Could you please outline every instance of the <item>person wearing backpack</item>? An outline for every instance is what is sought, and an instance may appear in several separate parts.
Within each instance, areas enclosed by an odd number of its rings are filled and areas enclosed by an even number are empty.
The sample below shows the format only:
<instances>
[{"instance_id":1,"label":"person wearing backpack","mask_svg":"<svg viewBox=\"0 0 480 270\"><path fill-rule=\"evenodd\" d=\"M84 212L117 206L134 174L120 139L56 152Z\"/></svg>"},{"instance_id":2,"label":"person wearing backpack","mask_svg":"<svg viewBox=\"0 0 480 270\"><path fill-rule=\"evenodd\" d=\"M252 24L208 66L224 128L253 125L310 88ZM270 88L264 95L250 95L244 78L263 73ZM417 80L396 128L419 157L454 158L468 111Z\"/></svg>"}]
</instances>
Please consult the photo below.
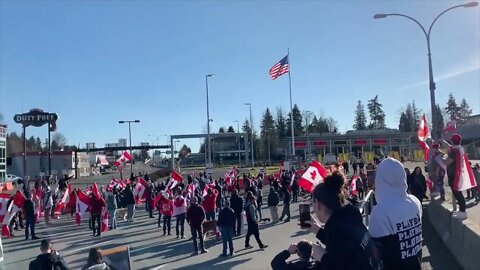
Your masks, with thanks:
<instances>
[{"instance_id":1,"label":"person wearing backpack","mask_svg":"<svg viewBox=\"0 0 480 270\"><path fill-rule=\"evenodd\" d=\"M345 177L341 172L337 171L324 178L324 182L317 185L312 192L314 213L321 223L326 224L322 228L312 215L311 221L304 221L309 225L308 229L315 234L318 239L325 245L325 248L318 244L313 244L312 249L312 258L319 263L316 265L315 269L325 269L346 270L350 269L363 270L379 270L383 269L382 259L379 250L374 242L371 238L369 233L363 222L359 209L348 202L345 190Z\"/></svg>"}]
</instances>

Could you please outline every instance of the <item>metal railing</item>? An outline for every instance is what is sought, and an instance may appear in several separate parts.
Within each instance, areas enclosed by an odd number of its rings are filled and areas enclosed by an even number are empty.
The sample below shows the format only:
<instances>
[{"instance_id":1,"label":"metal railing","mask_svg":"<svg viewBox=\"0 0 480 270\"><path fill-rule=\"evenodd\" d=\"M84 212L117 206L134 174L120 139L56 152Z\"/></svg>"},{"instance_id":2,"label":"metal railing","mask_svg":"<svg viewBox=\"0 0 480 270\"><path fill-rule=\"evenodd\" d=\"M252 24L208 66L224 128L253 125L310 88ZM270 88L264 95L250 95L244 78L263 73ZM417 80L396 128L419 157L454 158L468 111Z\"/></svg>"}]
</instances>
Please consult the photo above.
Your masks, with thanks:
<instances>
[{"instance_id":1,"label":"metal railing","mask_svg":"<svg viewBox=\"0 0 480 270\"><path fill-rule=\"evenodd\" d=\"M369 217L375 203L375 197L374 190L370 190L364 198L359 204L358 207L362 216L364 225L368 228L369 222Z\"/></svg>"}]
</instances>

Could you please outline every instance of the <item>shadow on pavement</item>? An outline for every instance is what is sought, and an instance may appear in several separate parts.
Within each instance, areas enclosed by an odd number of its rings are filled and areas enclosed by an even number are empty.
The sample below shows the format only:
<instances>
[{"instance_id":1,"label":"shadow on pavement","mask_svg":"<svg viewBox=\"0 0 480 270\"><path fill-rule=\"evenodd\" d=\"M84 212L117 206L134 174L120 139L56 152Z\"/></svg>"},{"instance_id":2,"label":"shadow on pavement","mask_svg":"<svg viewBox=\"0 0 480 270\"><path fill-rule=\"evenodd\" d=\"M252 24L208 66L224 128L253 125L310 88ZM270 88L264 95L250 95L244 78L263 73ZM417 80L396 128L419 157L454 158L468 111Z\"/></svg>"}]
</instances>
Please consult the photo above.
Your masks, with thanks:
<instances>
[{"instance_id":1,"label":"shadow on pavement","mask_svg":"<svg viewBox=\"0 0 480 270\"><path fill-rule=\"evenodd\" d=\"M436 233L436 232L429 220L426 212L426 208L424 206L424 214L422 218L423 229L423 243L422 245L428 249L428 254L423 253L422 262L430 264L432 270L437 270L452 270L461 269L455 262L453 255L449 253L447 249L444 245L442 241Z\"/></svg>"},{"instance_id":2,"label":"shadow on pavement","mask_svg":"<svg viewBox=\"0 0 480 270\"><path fill-rule=\"evenodd\" d=\"M215 258L210 260L201 262L201 263L190 265L189 266L176 268L176 269L187 270L199 270L203 269L216 270L216 269L220 270L229 269L233 268L233 266L237 266L250 260L252 259L243 259L239 260L229 261L229 259L221 258ZM226 261L227 259L227 262L223 263L219 263Z\"/></svg>"}]
</instances>

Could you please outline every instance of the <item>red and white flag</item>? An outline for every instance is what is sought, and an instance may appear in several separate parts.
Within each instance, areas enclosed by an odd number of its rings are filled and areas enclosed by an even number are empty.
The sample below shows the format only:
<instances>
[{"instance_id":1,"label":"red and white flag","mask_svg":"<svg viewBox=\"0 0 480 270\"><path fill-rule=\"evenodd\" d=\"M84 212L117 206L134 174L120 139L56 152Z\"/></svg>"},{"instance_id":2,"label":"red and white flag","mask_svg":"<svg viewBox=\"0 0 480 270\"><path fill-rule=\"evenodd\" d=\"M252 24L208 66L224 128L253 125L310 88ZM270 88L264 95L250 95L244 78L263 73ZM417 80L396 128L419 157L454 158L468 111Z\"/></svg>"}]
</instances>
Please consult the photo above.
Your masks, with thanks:
<instances>
[{"instance_id":1,"label":"red and white flag","mask_svg":"<svg viewBox=\"0 0 480 270\"><path fill-rule=\"evenodd\" d=\"M171 190L181 182L183 181L183 178L178 172L174 170L171 174L169 181L167 185L167 190Z\"/></svg>"},{"instance_id":2,"label":"red and white flag","mask_svg":"<svg viewBox=\"0 0 480 270\"><path fill-rule=\"evenodd\" d=\"M4 217L6 216L7 212L7 204L9 200L11 195L9 194L2 194L4 193L0 194L0 223L3 223Z\"/></svg>"},{"instance_id":3,"label":"red and white flag","mask_svg":"<svg viewBox=\"0 0 480 270\"><path fill-rule=\"evenodd\" d=\"M303 188L304 189L309 192L312 192L313 188L318 184L322 182L323 182L323 180L327 175L327 170L317 161L313 161L305 172L302 176L298 182L299 187Z\"/></svg>"},{"instance_id":4,"label":"red and white flag","mask_svg":"<svg viewBox=\"0 0 480 270\"><path fill-rule=\"evenodd\" d=\"M107 187L107 191L110 192L112 192L114 187L118 182L115 178L112 178L112 179Z\"/></svg>"},{"instance_id":5,"label":"red and white flag","mask_svg":"<svg viewBox=\"0 0 480 270\"><path fill-rule=\"evenodd\" d=\"M456 130L457 119L453 118L452 120L451 118L451 121L447 123L443 130L444 133L449 132L455 132Z\"/></svg>"},{"instance_id":6,"label":"red and white flag","mask_svg":"<svg viewBox=\"0 0 480 270\"><path fill-rule=\"evenodd\" d=\"M10 231L8 226L10 223L12 219L17 212L22 209L23 206L26 201L26 199L24 195L21 191L17 191L15 194L13 199L9 207L8 207L6 215L4 217L2 224L2 237L10 238Z\"/></svg>"},{"instance_id":7,"label":"red and white flag","mask_svg":"<svg viewBox=\"0 0 480 270\"><path fill-rule=\"evenodd\" d=\"M136 204L138 204L145 199L144 193L148 185L148 183L141 177L140 176L137 180L137 181L134 191L133 189L133 193L135 200Z\"/></svg>"},{"instance_id":8,"label":"red and white flag","mask_svg":"<svg viewBox=\"0 0 480 270\"><path fill-rule=\"evenodd\" d=\"M192 183L193 184L189 184L187 187L187 195L190 199L191 198L194 196L195 187L196 188L194 184Z\"/></svg>"},{"instance_id":9,"label":"red and white flag","mask_svg":"<svg viewBox=\"0 0 480 270\"><path fill-rule=\"evenodd\" d=\"M353 176L351 180L350 187L350 192L351 194L356 196L357 195L358 195L357 187L356 183L358 178L358 176Z\"/></svg>"},{"instance_id":10,"label":"red and white flag","mask_svg":"<svg viewBox=\"0 0 480 270\"><path fill-rule=\"evenodd\" d=\"M456 155L456 159L454 162L456 163L456 167L454 183L453 190L458 191L464 191L472 188L477 186L477 185L467 154L462 146L453 146L451 151L459 151Z\"/></svg>"},{"instance_id":11,"label":"red and white flag","mask_svg":"<svg viewBox=\"0 0 480 270\"><path fill-rule=\"evenodd\" d=\"M55 215L60 216L62 212L66 205L67 200L72 190L72 187L70 183L67 190L65 190L62 196L60 201L57 204L55 208L54 213Z\"/></svg>"},{"instance_id":12,"label":"red and white flag","mask_svg":"<svg viewBox=\"0 0 480 270\"><path fill-rule=\"evenodd\" d=\"M126 151L124 151L120 157L120 158L115 161L114 164L114 165L118 167L119 165L120 167L122 163L132 160L134 158Z\"/></svg>"},{"instance_id":13,"label":"red and white flag","mask_svg":"<svg viewBox=\"0 0 480 270\"><path fill-rule=\"evenodd\" d=\"M417 136L419 141L420 146L424 151L424 158L427 162L428 158L429 151L429 147L426 143L426 139L431 138L431 136L425 115L422 115L417 132Z\"/></svg>"},{"instance_id":14,"label":"red and white flag","mask_svg":"<svg viewBox=\"0 0 480 270\"><path fill-rule=\"evenodd\" d=\"M102 223L101 227L101 231L103 232L108 231L108 224L109 216L108 211L105 211L103 215Z\"/></svg>"},{"instance_id":15,"label":"red and white flag","mask_svg":"<svg viewBox=\"0 0 480 270\"><path fill-rule=\"evenodd\" d=\"M99 198L101 197L100 193L98 189L98 187L96 183L94 183L92 187L92 193L93 193L95 197Z\"/></svg>"},{"instance_id":16,"label":"red and white flag","mask_svg":"<svg viewBox=\"0 0 480 270\"><path fill-rule=\"evenodd\" d=\"M82 217L84 216L89 206L90 202L90 197L88 196L80 190L77 190L76 195L77 196L76 201L76 221L77 225L80 225Z\"/></svg>"}]
</instances>

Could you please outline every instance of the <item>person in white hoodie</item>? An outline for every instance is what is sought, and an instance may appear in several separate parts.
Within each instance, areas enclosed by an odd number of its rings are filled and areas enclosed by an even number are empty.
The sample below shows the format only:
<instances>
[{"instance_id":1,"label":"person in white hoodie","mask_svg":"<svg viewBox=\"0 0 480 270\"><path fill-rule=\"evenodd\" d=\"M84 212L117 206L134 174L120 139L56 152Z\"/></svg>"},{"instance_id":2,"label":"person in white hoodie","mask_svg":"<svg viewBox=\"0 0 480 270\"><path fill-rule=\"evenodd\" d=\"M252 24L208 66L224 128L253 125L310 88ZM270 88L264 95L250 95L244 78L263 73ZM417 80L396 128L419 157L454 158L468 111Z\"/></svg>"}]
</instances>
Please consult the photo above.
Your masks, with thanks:
<instances>
[{"instance_id":1,"label":"person in white hoodie","mask_svg":"<svg viewBox=\"0 0 480 270\"><path fill-rule=\"evenodd\" d=\"M375 183L375 196L377 203L374 207L370 216L369 229L370 234L374 240L378 243L382 252L382 259L386 270L395 269L421 270L422 246L422 209L420 201L412 195L407 194L407 177L403 165L398 161L392 158L387 158L381 162L376 172Z\"/></svg>"},{"instance_id":2,"label":"person in white hoodie","mask_svg":"<svg viewBox=\"0 0 480 270\"><path fill-rule=\"evenodd\" d=\"M176 218L176 237L177 239L181 237L182 239L185 238L184 233L184 226L186 215L187 208L187 204L186 200L182 195L182 190L179 186L175 191L176 196L174 200L173 214Z\"/></svg>"}]
</instances>

